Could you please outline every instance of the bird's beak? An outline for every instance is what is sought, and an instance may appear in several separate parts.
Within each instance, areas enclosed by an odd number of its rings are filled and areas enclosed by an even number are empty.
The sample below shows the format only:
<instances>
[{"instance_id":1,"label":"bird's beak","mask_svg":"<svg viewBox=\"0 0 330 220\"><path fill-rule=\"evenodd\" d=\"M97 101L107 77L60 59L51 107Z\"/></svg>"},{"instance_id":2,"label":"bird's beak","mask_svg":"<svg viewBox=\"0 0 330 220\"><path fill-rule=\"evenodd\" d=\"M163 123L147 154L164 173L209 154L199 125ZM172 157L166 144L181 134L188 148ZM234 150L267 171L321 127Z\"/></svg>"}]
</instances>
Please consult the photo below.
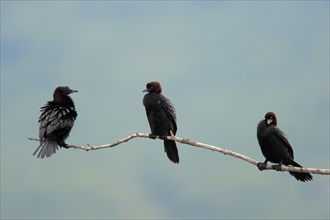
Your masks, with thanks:
<instances>
[{"instance_id":1,"label":"bird's beak","mask_svg":"<svg viewBox=\"0 0 330 220\"><path fill-rule=\"evenodd\" d=\"M273 121L273 119L267 119L267 121L266 121L268 125L272 123Z\"/></svg>"},{"instance_id":2,"label":"bird's beak","mask_svg":"<svg viewBox=\"0 0 330 220\"><path fill-rule=\"evenodd\" d=\"M79 91L77 90L70 90L70 94L73 93L77 93Z\"/></svg>"},{"instance_id":3,"label":"bird's beak","mask_svg":"<svg viewBox=\"0 0 330 220\"><path fill-rule=\"evenodd\" d=\"M150 90L151 89L147 89L143 90L143 92L149 92Z\"/></svg>"}]
</instances>

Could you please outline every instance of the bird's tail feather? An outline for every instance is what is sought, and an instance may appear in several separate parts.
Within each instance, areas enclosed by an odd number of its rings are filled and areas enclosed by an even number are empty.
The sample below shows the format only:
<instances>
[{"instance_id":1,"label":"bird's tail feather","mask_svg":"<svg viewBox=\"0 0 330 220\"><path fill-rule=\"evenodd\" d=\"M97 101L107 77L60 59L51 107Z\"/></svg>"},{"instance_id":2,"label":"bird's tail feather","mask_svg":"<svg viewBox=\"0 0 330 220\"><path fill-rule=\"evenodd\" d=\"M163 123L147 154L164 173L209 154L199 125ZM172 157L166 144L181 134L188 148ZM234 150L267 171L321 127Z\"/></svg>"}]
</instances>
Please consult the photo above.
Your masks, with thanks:
<instances>
[{"instance_id":1,"label":"bird's tail feather","mask_svg":"<svg viewBox=\"0 0 330 220\"><path fill-rule=\"evenodd\" d=\"M290 172L289 172L292 176L293 176L299 181L305 182L306 181L311 181L313 178L311 174L307 173ZM303 167L297 163L296 162L292 160L290 164L291 165L297 167Z\"/></svg>"},{"instance_id":2,"label":"bird's tail feather","mask_svg":"<svg viewBox=\"0 0 330 220\"><path fill-rule=\"evenodd\" d=\"M55 153L58 148L57 142L54 140L44 140L40 142L40 145L33 154L33 155L37 154L37 157L40 158L49 157L53 154Z\"/></svg>"},{"instance_id":3,"label":"bird's tail feather","mask_svg":"<svg viewBox=\"0 0 330 220\"><path fill-rule=\"evenodd\" d=\"M179 157L178 150L176 144L176 142L171 140L164 140L164 144L165 152L166 152L169 159L174 163L179 163Z\"/></svg>"}]
</instances>

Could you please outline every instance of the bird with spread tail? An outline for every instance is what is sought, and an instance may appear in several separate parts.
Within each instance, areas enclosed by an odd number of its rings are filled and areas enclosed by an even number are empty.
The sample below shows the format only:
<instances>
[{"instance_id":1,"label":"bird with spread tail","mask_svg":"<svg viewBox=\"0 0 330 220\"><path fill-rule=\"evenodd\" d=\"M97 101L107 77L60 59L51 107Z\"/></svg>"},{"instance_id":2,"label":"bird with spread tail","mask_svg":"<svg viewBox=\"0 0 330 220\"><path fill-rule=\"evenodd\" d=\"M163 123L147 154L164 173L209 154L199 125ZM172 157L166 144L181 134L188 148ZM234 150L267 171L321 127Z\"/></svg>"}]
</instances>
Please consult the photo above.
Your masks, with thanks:
<instances>
[{"instance_id":1,"label":"bird with spread tail","mask_svg":"<svg viewBox=\"0 0 330 220\"><path fill-rule=\"evenodd\" d=\"M278 165L272 166L278 170L280 170L282 164L287 165L291 165L297 167L303 167L295 162L294 159L293 150L286 136L277 126L277 118L274 112L267 112L263 120L260 121L257 127L257 138L262 152L266 159L265 162L256 164L260 170L264 170L266 166L268 161L280 164ZM313 178L311 174L308 173L288 172L293 176L299 181L305 182L306 181L311 181Z\"/></svg>"},{"instance_id":2,"label":"bird with spread tail","mask_svg":"<svg viewBox=\"0 0 330 220\"><path fill-rule=\"evenodd\" d=\"M164 139L164 145L165 151L169 159L174 163L179 163L179 156L177 147L175 141L171 140L167 140L166 137L171 135L171 131L175 135L177 131L176 116L175 108L169 99L162 95L162 88L159 82L154 81L147 83L146 88L143 92L147 92L143 99L143 104L145 107L147 116L151 131L150 137L154 138L158 136Z\"/></svg>"},{"instance_id":3,"label":"bird with spread tail","mask_svg":"<svg viewBox=\"0 0 330 220\"><path fill-rule=\"evenodd\" d=\"M57 151L58 146L68 148L65 140L68 136L73 126L77 116L77 114L73 100L70 98L69 94L74 93L79 91L73 90L66 86L60 86L55 89L53 96L53 101L48 101L45 106L41 107L41 114L39 118L39 132L40 144L33 154L40 158L49 157Z\"/></svg>"}]
</instances>

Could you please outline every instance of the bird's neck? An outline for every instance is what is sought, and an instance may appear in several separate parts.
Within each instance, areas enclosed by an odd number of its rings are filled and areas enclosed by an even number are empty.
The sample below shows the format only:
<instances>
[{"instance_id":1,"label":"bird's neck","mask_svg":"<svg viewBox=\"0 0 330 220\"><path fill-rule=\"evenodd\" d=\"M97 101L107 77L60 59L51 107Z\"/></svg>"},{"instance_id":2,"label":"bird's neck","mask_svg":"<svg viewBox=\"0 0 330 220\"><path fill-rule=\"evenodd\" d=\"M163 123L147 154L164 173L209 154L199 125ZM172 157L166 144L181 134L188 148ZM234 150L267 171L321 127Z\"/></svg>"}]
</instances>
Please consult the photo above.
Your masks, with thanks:
<instances>
[{"instance_id":1,"label":"bird's neck","mask_svg":"<svg viewBox=\"0 0 330 220\"><path fill-rule=\"evenodd\" d=\"M54 100L54 104L55 103L61 106L71 107L75 107L73 100L72 101L71 97L67 96L62 96L64 97L60 97L62 98L58 100Z\"/></svg>"}]
</instances>

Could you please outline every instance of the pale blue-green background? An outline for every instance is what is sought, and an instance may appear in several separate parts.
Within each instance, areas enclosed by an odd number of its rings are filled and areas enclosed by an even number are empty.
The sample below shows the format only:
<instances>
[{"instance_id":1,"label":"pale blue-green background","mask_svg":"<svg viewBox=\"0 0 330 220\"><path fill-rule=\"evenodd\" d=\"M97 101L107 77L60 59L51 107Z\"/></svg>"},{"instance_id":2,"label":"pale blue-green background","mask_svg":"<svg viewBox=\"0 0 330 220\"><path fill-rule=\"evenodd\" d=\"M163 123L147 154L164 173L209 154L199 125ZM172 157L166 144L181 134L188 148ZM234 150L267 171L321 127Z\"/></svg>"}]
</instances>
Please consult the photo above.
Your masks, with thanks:
<instances>
[{"instance_id":1,"label":"pale blue-green background","mask_svg":"<svg viewBox=\"0 0 330 220\"><path fill-rule=\"evenodd\" d=\"M243 161L214 152L178 143L181 162L177 166L168 161L160 140L135 139L114 148L89 152L62 149L49 159L37 159L31 155L39 144L26 138L38 136L38 124L39 108L52 98L52 91L59 85L68 85L80 92L72 95L79 115L68 140L70 144L106 144L136 132L150 132L142 103L143 90L148 81L157 80L162 83L165 96L170 98L177 110L178 136L189 138L242 153L259 161L264 161L256 139L256 126L268 110L278 114L280 128L287 134L295 152L296 161L307 167L329 168L329 1L319 1L149 1L1 1L1 219L54 219L73 218L77 219L114 218L195 218L312 219L329 218L329 176L315 175L313 182L301 183L285 172L266 171L260 172L253 166Z\"/></svg>"}]
</instances>

